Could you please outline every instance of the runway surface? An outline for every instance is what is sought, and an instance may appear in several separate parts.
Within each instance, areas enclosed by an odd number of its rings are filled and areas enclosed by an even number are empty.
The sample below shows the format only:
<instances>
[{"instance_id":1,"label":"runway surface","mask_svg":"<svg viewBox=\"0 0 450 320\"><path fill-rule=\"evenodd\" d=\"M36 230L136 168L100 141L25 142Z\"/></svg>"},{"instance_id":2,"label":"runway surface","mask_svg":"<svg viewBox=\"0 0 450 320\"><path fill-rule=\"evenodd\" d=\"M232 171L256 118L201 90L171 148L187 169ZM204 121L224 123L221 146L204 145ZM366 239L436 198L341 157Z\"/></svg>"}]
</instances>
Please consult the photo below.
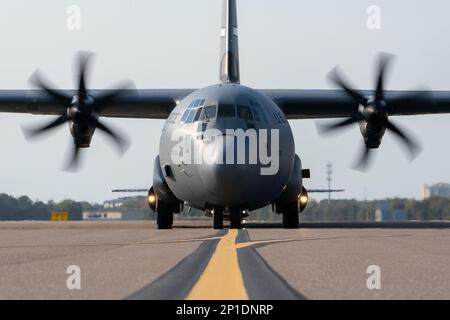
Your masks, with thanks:
<instances>
[{"instance_id":1,"label":"runway surface","mask_svg":"<svg viewBox=\"0 0 450 320\"><path fill-rule=\"evenodd\" d=\"M0 299L260 299L450 299L450 230L446 224L415 225L413 229L403 225L378 228L350 225L335 225L328 229L316 227L293 230L253 226L246 230L230 230L216 231L205 227L207 223L177 221L175 230L157 231L154 222L0 222ZM377 265L381 273L381 289L369 290L367 286L367 267ZM74 265L80 267L81 290L69 290L66 285L68 277L67 268Z\"/></svg>"}]
</instances>

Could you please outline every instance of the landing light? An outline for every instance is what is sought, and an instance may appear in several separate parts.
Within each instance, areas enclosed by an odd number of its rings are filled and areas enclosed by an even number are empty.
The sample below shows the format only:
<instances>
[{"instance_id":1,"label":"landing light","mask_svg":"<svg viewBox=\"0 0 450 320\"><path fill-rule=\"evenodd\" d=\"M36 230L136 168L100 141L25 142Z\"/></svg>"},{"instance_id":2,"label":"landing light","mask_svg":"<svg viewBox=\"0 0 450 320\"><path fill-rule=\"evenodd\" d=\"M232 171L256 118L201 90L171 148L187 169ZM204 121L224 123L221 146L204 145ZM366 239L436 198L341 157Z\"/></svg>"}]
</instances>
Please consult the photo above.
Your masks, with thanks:
<instances>
[{"instance_id":1,"label":"landing light","mask_svg":"<svg viewBox=\"0 0 450 320\"><path fill-rule=\"evenodd\" d=\"M301 194L303 195L300 195L299 199L301 204L304 205L308 203L308 196L305 194Z\"/></svg>"},{"instance_id":2,"label":"landing light","mask_svg":"<svg viewBox=\"0 0 450 320\"><path fill-rule=\"evenodd\" d=\"M149 191L147 196L147 200L149 207L151 211L156 212L157 208L157 197L154 191L154 189L152 186Z\"/></svg>"},{"instance_id":3,"label":"landing light","mask_svg":"<svg viewBox=\"0 0 450 320\"><path fill-rule=\"evenodd\" d=\"M299 207L299 211L302 212L305 210L308 204L309 200L309 198L307 190L303 187L302 186L302 191L298 197Z\"/></svg>"}]
</instances>

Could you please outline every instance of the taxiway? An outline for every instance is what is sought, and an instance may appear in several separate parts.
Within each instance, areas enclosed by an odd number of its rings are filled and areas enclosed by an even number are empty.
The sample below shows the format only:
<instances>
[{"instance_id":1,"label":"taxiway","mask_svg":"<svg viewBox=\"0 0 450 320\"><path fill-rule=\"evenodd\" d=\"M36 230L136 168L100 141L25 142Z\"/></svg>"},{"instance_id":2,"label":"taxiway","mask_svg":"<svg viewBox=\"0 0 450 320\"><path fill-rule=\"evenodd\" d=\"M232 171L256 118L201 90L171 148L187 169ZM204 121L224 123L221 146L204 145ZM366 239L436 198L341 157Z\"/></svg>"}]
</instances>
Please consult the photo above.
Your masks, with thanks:
<instances>
[{"instance_id":1,"label":"taxiway","mask_svg":"<svg viewBox=\"0 0 450 320\"><path fill-rule=\"evenodd\" d=\"M277 228L258 228L254 225L245 230L230 230L216 231L205 227L208 223L177 221L175 230L158 231L153 222L0 222L0 299L297 299L450 299L450 275L447 271L450 260L450 230L446 224L424 225L424 228L403 226L384 228L352 227L335 226L331 229L317 228L303 228L296 230L285 230ZM381 290L367 289L367 268L372 265L379 266L381 273ZM81 290L69 290L66 285L68 266L80 266Z\"/></svg>"}]
</instances>

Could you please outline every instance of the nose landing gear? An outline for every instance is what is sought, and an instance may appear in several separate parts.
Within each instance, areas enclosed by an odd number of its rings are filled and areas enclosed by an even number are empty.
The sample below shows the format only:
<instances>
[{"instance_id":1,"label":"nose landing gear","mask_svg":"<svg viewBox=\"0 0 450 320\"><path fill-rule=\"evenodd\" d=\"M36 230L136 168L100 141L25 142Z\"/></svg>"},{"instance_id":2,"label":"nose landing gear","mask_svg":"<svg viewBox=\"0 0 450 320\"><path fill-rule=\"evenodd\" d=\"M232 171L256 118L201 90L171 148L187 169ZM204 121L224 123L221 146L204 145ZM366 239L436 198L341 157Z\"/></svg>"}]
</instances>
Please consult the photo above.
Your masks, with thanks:
<instances>
[{"instance_id":1,"label":"nose landing gear","mask_svg":"<svg viewBox=\"0 0 450 320\"><path fill-rule=\"evenodd\" d=\"M283 213L283 227L286 229L294 229L298 228L299 224L299 209L298 202L293 202L288 204L284 205L282 215Z\"/></svg>"},{"instance_id":2,"label":"nose landing gear","mask_svg":"<svg viewBox=\"0 0 450 320\"><path fill-rule=\"evenodd\" d=\"M213 218L213 228L216 229L220 230L223 229L223 208L221 207L214 207L213 212L212 210Z\"/></svg>"},{"instance_id":3,"label":"nose landing gear","mask_svg":"<svg viewBox=\"0 0 450 320\"><path fill-rule=\"evenodd\" d=\"M239 208L232 208L230 214L230 229L241 229L242 227L242 223L241 212Z\"/></svg>"},{"instance_id":4,"label":"nose landing gear","mask_svg":"<svg viewBox=\"0 0 450 320\"><path fill-rule=\"evenodd\" d=\"M241 229L242 227L242 219L241 210L238 208L231 208L226 216L226 218L224 214L225 209L223 207L215 206L214 207L211 211L210 211L213 217L213 228L219 230L224 228L224 223L223 225L224 217L227 221L229 218L230 222L230 229Z\"/></svg>"}]
</instances>

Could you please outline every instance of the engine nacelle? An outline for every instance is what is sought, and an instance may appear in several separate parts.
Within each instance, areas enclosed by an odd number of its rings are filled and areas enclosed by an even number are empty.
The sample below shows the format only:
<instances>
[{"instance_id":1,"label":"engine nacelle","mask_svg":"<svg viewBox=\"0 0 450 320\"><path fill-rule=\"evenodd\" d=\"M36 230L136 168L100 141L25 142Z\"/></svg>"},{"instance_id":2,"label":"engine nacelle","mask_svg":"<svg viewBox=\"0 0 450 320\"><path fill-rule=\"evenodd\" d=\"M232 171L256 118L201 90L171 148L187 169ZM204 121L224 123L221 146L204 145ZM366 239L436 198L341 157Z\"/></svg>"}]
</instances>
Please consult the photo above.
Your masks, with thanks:
<instances>
[{"instance_id":1,"label":"engine nacelle","mask_svg":"<svg viewBox=\"0 0 450 320\"><path fill-rule=\"evenodd\" d=\"M69 126L70 132L74 140L75 145L79 147L80 148L88 148L90 145L93 135L95 131L95 126L92 125L86 122L80 121L69 121Z\"/></svg>"},{"instance_id":2,"label":"engine nacelle","mask_svg":"<svg viewBox=\"0 0 450 320\"><path fill-rule=\"evenodd\" d=\"M365 120L361 120L359 123L360 130L362 135L364 139L364 142L367 148L372 149L377 149L381 145L382 139L386 131L386 128L378 123Z\"/></svg>"}]
</instances>

